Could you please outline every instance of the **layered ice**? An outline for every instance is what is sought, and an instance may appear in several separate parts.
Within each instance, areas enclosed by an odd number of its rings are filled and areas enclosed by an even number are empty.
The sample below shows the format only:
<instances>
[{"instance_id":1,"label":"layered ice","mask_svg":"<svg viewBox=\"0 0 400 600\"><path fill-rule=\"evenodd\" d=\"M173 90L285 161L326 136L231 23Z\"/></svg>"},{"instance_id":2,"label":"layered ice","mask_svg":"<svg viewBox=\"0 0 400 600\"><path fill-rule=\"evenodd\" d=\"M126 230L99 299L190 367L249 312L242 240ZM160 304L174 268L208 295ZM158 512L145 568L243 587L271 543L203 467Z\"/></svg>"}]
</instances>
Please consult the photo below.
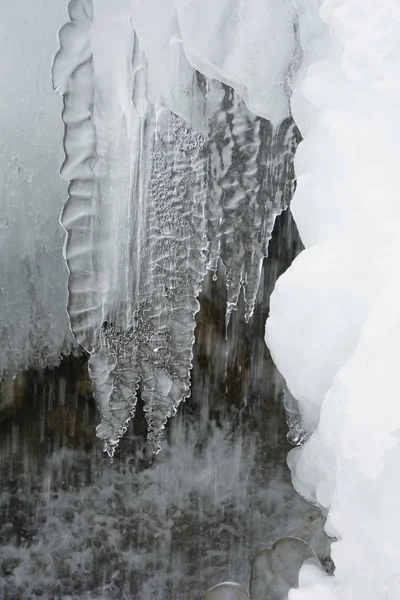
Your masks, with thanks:
<instances>
[{"instance_id":1,"label":"layered ice","mask_svg":"<svg viewBox=\"0 0 400 600\"><path fill-rule=\"evenodd\" d=\"M293 396L298 400L304 433L310 436L303 446L290 451L289 462L295 486L303 496L320 506L327 516L326 531L337 540L331 548L336 572L332 578L308 565L301 571L299 590L289 592L289 600L365 598L371 600L400 598L397 506L398 436L400 421L397 374L400 332L399 296L400 216L396 174L399 136L398 113L400 101L398 78L400 62L400 6L394 1L336 0L321 2L318 42L313 48L304 37L302 42L309 55L309 70L300 74L292 105L294 117L304 137L296 156L297 187L291 209L306 248L278 283L271 301L271 315L266 328L266 340Z\"/></svg>"},{"instance_id":2,"label":"layered ice","mask_svg":"<svg viewBox=\"0 0 400 600\"><path fill-rule=\"evenodd\" d=\"M300 136L292 120L281 113L277 124L251 113L240 95L221 78L222 82L206 77L190 65L183 50L187 46L174 38L177 14L183 19L182 31L188 31L189 8L163 6L122 3L116 10L100 0L73 0L69 5L70 21L59 31L60 48L53 65L54 88L64 96L65 158L61 173L70 182L68 199L60 219L67 232L65 255L69 271L68 311L75 338L90 353L90 370L101 419L97 432L110 456L134 413L139 383L149 428L149 438L155 449L166 420L189 393L197 298L207 269L216 270L219 257L225 265L227 290L227 325L243 288L246 320L252 316L261 270L276 216L289 205L294 182L292 158ZM154 12L154 22L148 18L148 9ZM292 37L288 35L288 54ZM281 67L278 76L285 80Z\"/></svg>"}]
</instances>

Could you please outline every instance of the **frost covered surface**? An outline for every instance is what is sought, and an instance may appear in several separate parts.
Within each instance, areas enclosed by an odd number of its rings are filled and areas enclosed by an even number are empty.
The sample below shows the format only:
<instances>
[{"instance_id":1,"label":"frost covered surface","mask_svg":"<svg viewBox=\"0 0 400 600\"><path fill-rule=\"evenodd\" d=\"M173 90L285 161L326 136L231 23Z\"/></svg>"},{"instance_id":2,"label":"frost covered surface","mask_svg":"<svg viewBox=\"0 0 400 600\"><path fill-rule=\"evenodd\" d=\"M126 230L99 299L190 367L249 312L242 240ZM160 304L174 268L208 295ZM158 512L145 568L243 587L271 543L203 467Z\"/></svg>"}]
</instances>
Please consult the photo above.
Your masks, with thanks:
<instances>
[{"instance_id":1,"label":"frost covered surface","mask_svg":"<svg viewBox=\"0 0 400 600\"><path fill-rule=\"evenodd\" d=\"M298 399L305 427L312 435L303 447L292 451L288 458L295 486L302 495L319 505L328 514L326 530L337 539L331 548L336 570L332 578L308 566L302 570L299 590L289 592L290 600L365 598L369 600L400 598L397 491L399 457L398 434L400 423L397 374L400 349L399 227L400 223L397 176L400 92L398 81L400 62L400 8L397 1L337 0L322 2L320 16L327 27L318 44L314 61L328 47L326 58L310 65L304 80L299 80L293 107L294 117L305 139L298 148L295 165L298 185L291 208L306 248L278 283L271 301L271 317L267 323L266 337L274 358L292 393Z\"/></svg>"},{"instance_id":2,"label":"frost covered surface","mask_svg":"<svg viewBox=\"0 0 400 600\"><path fill-rule=\"evenodd\" d=\"M61 354L71 352L73 342L65 310L67 273L62 256L63 235L58 221L61 208L66 196L66 186L57 175L61 157L62 129L59 119L61 103L52 93L49 71L54 48L54 31L65 21L65 7L60 2L52 3L45 0L40 0L34 5L21 0L2 4L0 24L1 83L0 108L0 368L0 376L33 366L55 365L60 359Z\"/></svg>"},{"instance_id":3,"label":"frost covered surface","mask_svg":"<svg viewBox=\"0 0 400 600\"><path fill-rule=\"evenodd\" d=\"M149 438L155 449L166 421L189 392L197 298L207 269L215 269L220 256L226 268L227 294L227 324L243 286L247 320L252 315L261 272L276 216L286 208L293 192L292 157L298 141L298 131L289 118L273 125L250 112L238 94L232 89L195 71L182 54L182 42L170 43L174 29L167 19L155 37L150 30L169 9L167 2L151 24L145 8L123 2L118 10L101 1L75 0L69 6L71 20L60 31L60 49L53 66L54 87L64 95L65 160L61 173L70 182L69 198L63 210L62 223L67 232L65 254L69 271L68 310L76 340L91 354L90 369L102 422L97 431L111 456L135 410L137 388L140 382L149 429ZM183 20L182 30L188 34L193 13L182 5L177 12ZM291 12L275 15L288 29ZM156 59L160 56L168 62L164 76ZM281 59L275 76L284 81ZM247 27L256 19L254 10Z\"/></svg>"}]
</instances>

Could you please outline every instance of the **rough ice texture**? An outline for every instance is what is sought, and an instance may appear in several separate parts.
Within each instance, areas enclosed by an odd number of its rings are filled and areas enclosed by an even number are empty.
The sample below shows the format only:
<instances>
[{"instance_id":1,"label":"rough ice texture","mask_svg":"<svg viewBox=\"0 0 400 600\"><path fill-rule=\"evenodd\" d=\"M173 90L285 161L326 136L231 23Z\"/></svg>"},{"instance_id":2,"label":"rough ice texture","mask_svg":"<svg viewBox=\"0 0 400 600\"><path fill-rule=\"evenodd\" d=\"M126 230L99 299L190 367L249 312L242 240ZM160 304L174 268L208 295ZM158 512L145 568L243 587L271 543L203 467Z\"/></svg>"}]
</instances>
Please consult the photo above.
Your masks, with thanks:
<instances>
[{"instance_id":1,"label":"rough ice texture","mask_svg":"<svg viewBox=\"0 0 400 600\"><path fill-rule=\"evenodd\" d=\"M74 0L70 4L70 21L60 30L60 50L55 59L53 69L54 88L64 95L65 160L61 173L70 182L69 197L62 214L62 223L67 232L65 254L69 271L68 310L75 338L90 354L90 370L102 422L96 430L110 456L134 413L139 382L149 428L149 438L155 448L167 418L174 414L179 403L188 396L198 292L208 268L215 270L220 256L226 268L227 294L227 323L243 287L247 319L252 316L262 265L276 217L288 206L294 186L293 156L300 135L290 118L274 128L268 121L251 113L236 92L224 84L203 76L178 55L170 59L177 77L170 95L155 94L152 55L163 35L152 39L146 29L141 39L143 10L122 5L117 11L102 1Z\"/></svg>"},{"instance_id":2,"label":"rough ice texture","mask_svg":"<svg viewBox=\"0 0 400 600\"><path fill-rule=\"evenodd\" d=\"M310 65L304 80L299 79L292 112L305 138L299 147L295 163L298 182L292 210L306 249L278 283L271 301L271 315L266 328L266 339L293 395L299 400L305 428L312 434L304 445L288 454L295 486L302 495L320 506L327 515L326 531L337 540L331 548L336 570L332 578L309 566L302 570L299 589L289 592L289 600L364 598L368 600L400 598L400 584L398 576L400 530L397 516L400 414L399 410L397 365L400 352L400 311L398 273L400 211L396 178L399 134L400 7L397 1L334 0L322 2L318 29L319 43L310 50L307 35L302 39L307 53L317 61L328 47L326 58ZM327 25L324 41L323 22Z\"/></svg>"},{"instance_id":3,"label":"rough ice texture","mask_svg":"<svg viewBox=\"0 0 400 600\"><path fill-rule=\"evenodd\" d=\"M67 273L62 256L63 233L58 221L60 211L66 195L66 187L57 174L61 157L62 129L59 118L60 102L51 92L50 65L55 46L54 32L65 19L65 8L62 4L40 0L34 4L17 0L13 2L2 3L0 25L0 77L1 83L0 108L0 377L32 366L41 367L58 363L62 354L70 352L74 344L65 310Z\"/></svg>"}]
</instances>

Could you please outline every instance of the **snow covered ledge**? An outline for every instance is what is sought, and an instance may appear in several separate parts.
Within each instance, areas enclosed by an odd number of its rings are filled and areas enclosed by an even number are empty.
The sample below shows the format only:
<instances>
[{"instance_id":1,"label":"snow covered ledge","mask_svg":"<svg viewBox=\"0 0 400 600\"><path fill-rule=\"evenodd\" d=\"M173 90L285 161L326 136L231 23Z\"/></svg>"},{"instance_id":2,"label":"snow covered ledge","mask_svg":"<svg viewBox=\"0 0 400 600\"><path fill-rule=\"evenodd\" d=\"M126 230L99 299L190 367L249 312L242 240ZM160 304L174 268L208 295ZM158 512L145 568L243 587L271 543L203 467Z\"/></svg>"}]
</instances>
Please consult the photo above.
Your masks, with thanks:
<instances>
[{"instance_id":1,"label":"snow covered ledge","mask_svg":"<svg viewBox=\"0 0 400 600\"><path fill-rule=\"evenodd\" d=\"M289 600L334 599L392 600L400 597L400 521L399 517L400 431L400 387L398 375L400 362L400 210L398 177L400 153L400 3L396 0L328 0L321 3L320 17L327 25L329 48L325 60L320 60L323 38L312 45L305 27L300 32L307 62L312 63L303 79L298 81L292 102L293 115L305 138L297 152L296 169L299 184L291 207L306 249L279 280L271 300L271 313L266 326L266 342L293 395L298 399L305 428L311 435L306 443L288 454L294 485L302 495L321 506L328 516L326 530L337 539L331 553L337 569L331 578L309 566L302 567L299 589L289 592Z\"/></svg>"}]
</instances>

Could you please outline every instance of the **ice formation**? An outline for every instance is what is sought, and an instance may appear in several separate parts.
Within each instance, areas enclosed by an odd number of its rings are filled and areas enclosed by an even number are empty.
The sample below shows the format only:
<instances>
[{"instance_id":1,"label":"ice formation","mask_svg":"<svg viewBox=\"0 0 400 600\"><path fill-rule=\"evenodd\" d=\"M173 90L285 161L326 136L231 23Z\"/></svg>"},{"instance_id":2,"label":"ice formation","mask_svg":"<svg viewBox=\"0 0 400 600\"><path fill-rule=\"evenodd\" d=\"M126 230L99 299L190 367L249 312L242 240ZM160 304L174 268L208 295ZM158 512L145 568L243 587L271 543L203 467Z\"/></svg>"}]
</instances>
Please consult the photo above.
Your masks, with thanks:
<instances>
[{"instance_id":1,"label":"ice formation","mask_svg":"<svg viewBox=\"0 0 400 600\"><path fill-rule=\"evenodd\" d=\"M90 371L101 419L97 432L111 457L134 412L139 384L149 428L149 438L155 448L166 421L189 392L197 299L207 269L216 270L218 258L222 258L226 271L227 299L227 324L243 287L247 320L252 314L262 266L276 216L287 207L293 191L292 159L298 140L298 131L289 117L283 90L290 79L289 59L296 51L292 10L273 1L267 10L274 13L274 35L289 38L285 53L278 52L276 40L265 41L264 29L257 25L257 38L273 48L276 58L267 69L255 62L250 50L238 59L235 38L245 39L259 17L256 3L243 13L224 1L213 13L209 43L195 34L197 21L202 19L199 3L149 2L146 8L139 2L122 2L118 9L101 0L74 0L69 4L70 21L59 31L60 48L53 65L54 88L64 96L65 160L61 173L70 182L68 199L60 219L67 232L65 255L69 271L68 311L75 338L90 354ZM230 20L225 33L230 41L221 43L220 28L227 14ZM261 116L250 113L238 90L248 102ZM258 87L269 93L260 96ZM250 75L240 83L243 72Z\"/></svg>"},{"instance_id":2,"label":"ice formation","mask_svg":"<svg viewBox=\"0 0 400 600\"><path fill-rule=\"evenodd\" d=\"M55 30L65 21L65 8L60 2L50 3L46 0L29 3L23 0L2 3L0 25L0 73L1 85L0 106L0 367L0 377L31 367L40 367L57 364L63 353L68 354L74 346L65 309L67 272L62 256L63 237L58 220L67 187L57 174L62 154L62 125L59 118L62 102L52 93L49 69L54 52ZM47 17L39 20L38 13Z\"/></svg>"},{"instance_id":3,"label":"ice formation","mask_svg":"<svg viewBox=\"0 0 400 600\"><path fill-rule=\"evenodd\" d=\"M139 384L149 426L149 436L155 447L166 421L189 392L197 297L204 274L222 259L225 266L228 298L227 323L243 288L247 319L252 315L262 264L276 215L288 205L294 184L291 159L299 138L290 111L304 139L296 154L297 189L292 209L306 249L276 285L266 335L273 357L287 382L293 441L308 440L290 453L289 463L297 490L327 514L327 531L338 540L333 546L335 576L328 576L309 563L301 569L299 589L289 591L289 600L365 598L371 600L400 598L397 502L400 418L396 372L400 334L398 259L400 249L396 170L399 130L400 5L397 0L249 0L245 2L198 0L121 0L117 7L104 0L72 0L69 6L70 22L60 30L60 48L53 66L54 87L64 96L65 156L62 174L71 184L61 220L67 233L65 252L69 273L68 311L73 334L90 355L90 369L102 422L97 430L111 456L133 413ZM3 144L1 248L7 247L0 299L3 339L16 341L13 347L3 345L2 369L22 368L34 360L37 346L48 346L52 360L71 345L56 313L64 299L54 252L60 240L49 224L56 204L35 206L34 198L47 197L21 159L44 149L43 169L52 162L51 129L39 127L40 148L31 124L32 110L21 104L21 130L33 136L32 148L7 132L8 113L0 115ZM23 235L27 222L37 224L34 242ZM21 298L17 293L22 277L28 283ZM27 311L26 306L40 307L38 314ZM16 297L22 308L10 302Z\"/></svg>"},{"instance_id":4,"label":"ice formation","mask_svg":"<svg viewBox=\"0 0 400 600\"><path fill-rule=\"evenodd\" d=\"M309 565L301 570L299 589L289 592L289 600L343 600L351 598L378 600L400 598L400 582L398 573L400 528L397 516L400 414L398 398L397 364L400 356L399 259L400 254L398 186L396 177L399 133L400 4L395 0L325 0L320 6L320 21L313 35L300 28L301 43L309 67L300 73L292 101L293 116L304 138L294 159L298 184L291 208L306 249L278 282L271 300L271 313L266 329L266 338L275 360L299 406L305 432L310 436L303 446L292 450L288 459L296 489L327 514L326 531L337 539L331 548L336 571L332 578Z\"/></svg>"}]
</instances>

